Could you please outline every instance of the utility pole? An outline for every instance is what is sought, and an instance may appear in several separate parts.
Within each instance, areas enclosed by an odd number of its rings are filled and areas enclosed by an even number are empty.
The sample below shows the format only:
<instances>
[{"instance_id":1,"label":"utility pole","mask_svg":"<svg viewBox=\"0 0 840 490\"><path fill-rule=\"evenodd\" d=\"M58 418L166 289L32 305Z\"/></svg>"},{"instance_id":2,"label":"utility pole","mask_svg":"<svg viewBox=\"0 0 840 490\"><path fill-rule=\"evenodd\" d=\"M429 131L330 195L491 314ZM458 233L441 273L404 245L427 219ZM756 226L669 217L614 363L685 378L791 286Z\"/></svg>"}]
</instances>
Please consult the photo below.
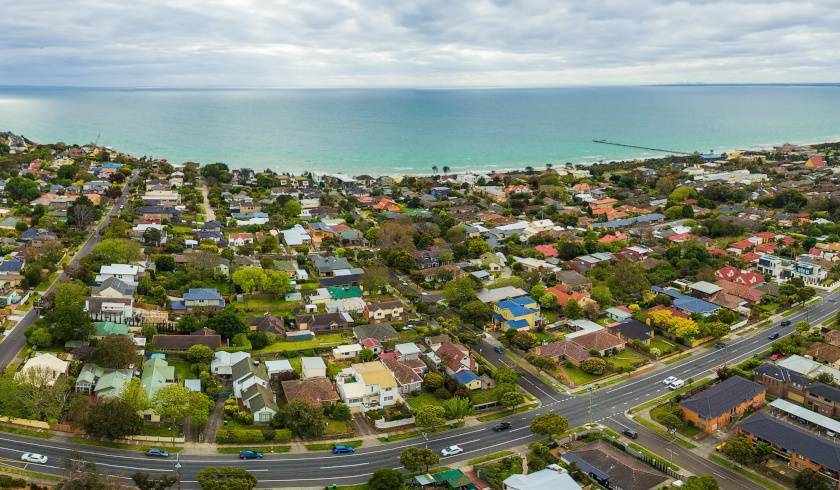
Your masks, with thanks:
<instances>
[{"instance_id":1,"label":"utility pole","mask_svg":"<svg viewBox=\"0 0 840 490\"><path fill-rule=\"evenodd\" d=\"M181 490L181 480L180 469L182 465L181 465L179 461L180 457L180 452L176 453L176 459L174 467L175 469L176 476L178 483L178 490Z\"/></svg>"},{"instance_id":2,"label":"utility pole","mask_svg":"<svg viewBox=\"0 0 840 490\"><path fill-rule=\"evenodd\" d=\"M594 390L592 386L591 385L588 389L588 422L591 426L592 422L592 394Z\"/></svg>"}]
</instances>

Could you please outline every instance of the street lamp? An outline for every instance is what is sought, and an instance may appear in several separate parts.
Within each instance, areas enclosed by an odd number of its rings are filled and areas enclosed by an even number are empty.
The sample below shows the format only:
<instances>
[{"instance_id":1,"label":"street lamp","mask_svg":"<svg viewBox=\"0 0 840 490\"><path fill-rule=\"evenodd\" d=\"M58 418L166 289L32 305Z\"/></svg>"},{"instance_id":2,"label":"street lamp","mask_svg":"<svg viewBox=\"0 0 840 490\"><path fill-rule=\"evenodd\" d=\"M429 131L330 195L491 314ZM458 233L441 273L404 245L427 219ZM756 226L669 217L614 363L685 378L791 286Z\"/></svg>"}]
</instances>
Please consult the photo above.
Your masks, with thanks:
<instances>
[{"instance_id":1,"label":"street lamp","mask_svg":"<svg viewBox=\"0 0 840 490\"><path fill-rule=\"evenodd\" d=\"M176 476L178 483L178 489L181 490L181 479L180 470L182 466L179 461L180 457L180 453L176 453L176 459L174 467Z\"/></svg>"}]
</instances>

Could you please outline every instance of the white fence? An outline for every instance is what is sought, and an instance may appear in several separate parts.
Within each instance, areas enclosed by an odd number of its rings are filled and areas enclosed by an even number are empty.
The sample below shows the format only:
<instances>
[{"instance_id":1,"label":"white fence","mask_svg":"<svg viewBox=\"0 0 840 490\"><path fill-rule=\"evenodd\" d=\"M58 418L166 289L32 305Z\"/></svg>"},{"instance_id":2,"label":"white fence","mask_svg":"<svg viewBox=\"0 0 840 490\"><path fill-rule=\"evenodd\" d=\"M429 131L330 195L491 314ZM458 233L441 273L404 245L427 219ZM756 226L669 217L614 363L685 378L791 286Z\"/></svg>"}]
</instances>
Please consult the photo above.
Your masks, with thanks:
<instances>
[{"instance_id":1,"label":"white fence","mask_svg":"<svg viewBox=\"0 0 840 490\"><path fill-rule=\"evenodd\" d=\"M388 429L410 425L415 423L415 417L412 417L390 421L385 421L385 418L374 421L375 428L380 430L384 429Z\"/></svg>"}]
</instances>

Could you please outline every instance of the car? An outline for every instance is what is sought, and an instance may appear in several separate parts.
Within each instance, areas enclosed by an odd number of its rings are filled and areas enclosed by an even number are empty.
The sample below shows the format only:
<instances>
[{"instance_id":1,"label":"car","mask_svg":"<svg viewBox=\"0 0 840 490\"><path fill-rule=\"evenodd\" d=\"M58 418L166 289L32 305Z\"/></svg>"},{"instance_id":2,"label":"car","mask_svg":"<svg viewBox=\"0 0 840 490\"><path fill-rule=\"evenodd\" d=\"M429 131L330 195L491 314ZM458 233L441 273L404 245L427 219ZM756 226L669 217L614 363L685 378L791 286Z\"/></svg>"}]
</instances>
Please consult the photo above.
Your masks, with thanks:
<instances>
[{"instance_id":1,"label":"car","mask_svg":"<svg viewBox=\"0 0 840 490\"><path fill-rule=\"evenodd\" d=\"M463 449L457 445L453 445L448 447L441 450L441 455L445 457L459 454L463 452Z\"/></svg>"},{"instance_id":2,"label":"car","mask_svg":"<svg viewBox=\"0 0 840 490\"><path fill-rule=\"evenodd\" d=\"M343 445L335 445L332 449L333 454L351 454L355 453L355 449L351 446Z\"/></svg>"},{"instance_id":3,"label":"car","mask_svg":"<svg viewBox=\"0 0 840 490\"><path fill-rule=\"evenodd\" d=\"M244 450L239 452L239 459L263 459L263 453L259 451L251 450Z\"/></svg>"},{"instance_id":4,"label":"car","mask_svg":"<svg viewBox=\"0 0 840 490\"><path fill-rule=\"evenodd\" d=\"M48 460L47 456L36 453L23 453L20 460L31 463L46 464Z\"/></svg>"},{"instance_id":5,"label":"car","mask_svg":"<svg viewBox=\"0 0 840 490\"><path fill-rule=\"evenodd\" d=\"M779 324L783 327L786 327L791 325L791 321L789 320L784 320Z\"/></svg>"},{"instance_id":6,"label":"car","mask_svg":"<svg viewBox=\"0 0 840 490\"><path fill-rule=\"evenodd\" d=\"M492 431L498 432L510 429L512 425L508 422L500 422L496 424L492 427Z\"/></svg>"},{"instance_id":7,"label":"car","mask_svg":"<svg viewBox=\"0 0 840 490\"><path fill-rule=\"evenodd\" d=\"M674 376L670 376L662 380L662 384L667 385L669 385L674 382L678 380L678 378Z\"/></svg>"},{"instance_id":8,"label":"car","mask_svg":"<svg viewBox=\"0 0 840 490\"><path fill-rule=\"evenodd\" d=\"M767 336L768 340L775 340L779 338L780 336L781 335L777 332Z\"/></svg>"},{"instance_id":9,"label":"car","mask_svg":"<svg viewBox=\"0 0 840 490\"><path fill-rule=\"evenodd\" d=\"M668 385L668 389L673 390L679 389L685 385L685 381L681 380L682 379L677 379L677 380L673 382Z\"/></svg>"},{"instance_id":10,"label":"car","mask_svg":"<svg viewBox=\"0 0 840 490\"><path fill-rule=\"evenodd\" d=\"M726 347L726 343L722 341L719 341L714 344L714 346L717 348L722 348Z\"/></svg>"},{"instance_id":11,"label":"car","mask_svg":"<svg viewBox=\"0 0 840 490\"><path fill-rule=\"evenodd\" d=\"M622 431L622 435L623 434L629 438L633 439L637 439L639 434L635 431L630 429L625 429Z\"/></svg>"},{"instance_id":12,"label":"car","mask_svg":"<svg viewBox=\"0 0 840 490\"><path fill-rule=\"evenodd\" d=\"M504 352L504 348L501 346L495 346L494 349L495 352L500 354Z\"/></svg>"},{"instance_id":13,"label":"car","mask_svg":"<svg viewBox=\"0 0 840 490\"><path fill-rule=\"evenodd\" d=\"M166 451L158 448L150 448L145 452L146 456L153 457L157 457L168 458L170 454Z\"/></svg>"}]
</instances>

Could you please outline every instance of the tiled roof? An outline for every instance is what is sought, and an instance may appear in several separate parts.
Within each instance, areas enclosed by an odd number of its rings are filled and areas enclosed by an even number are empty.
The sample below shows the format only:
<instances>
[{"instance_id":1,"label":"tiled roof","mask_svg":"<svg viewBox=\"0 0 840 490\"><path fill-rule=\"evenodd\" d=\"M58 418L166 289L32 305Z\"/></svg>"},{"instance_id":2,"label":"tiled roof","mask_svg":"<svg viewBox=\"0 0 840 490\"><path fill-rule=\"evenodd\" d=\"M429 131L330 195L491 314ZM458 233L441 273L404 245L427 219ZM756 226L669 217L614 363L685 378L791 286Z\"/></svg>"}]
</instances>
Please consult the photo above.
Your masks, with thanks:
<instances>
[{"instance_id":1,"label":"tiled roof","mask_svg":"<svg viewBox=\"0 0 840 490\"><path fill-rule=\"evenodd\" d=\"M738 424L738 428L743 432L754 436L788 452L793 452L825 467L834 472L840 471L840 445L806 430L771 416L764 412L758 412Z\"/></svg>"},{"instance_id":2,"label":"tiled roof","mask_svg":"<svg viewBox=\"0 0 840 490\"><path fill-rule=\"evenodd\" d=\"M732 376L724 381L702 391L680 402L680 406L697 414L703 419L708 420L715 418L754 398L761 393L766 391L763 385L739 376Z\"/></svg>"},{"instance_id":3,"label":"tiled roof","mask_svg":"<svg viewBox=\"0 0 840 490\"><path fill-rule=\"evenodd\" d=\"M283 392L287 401L302 400L312 405L320 406L323 402L338 402L340 398L332 382L326 378L317 377L303 380L289 380L281 382Z\"/></svg>"}]
</instances>

